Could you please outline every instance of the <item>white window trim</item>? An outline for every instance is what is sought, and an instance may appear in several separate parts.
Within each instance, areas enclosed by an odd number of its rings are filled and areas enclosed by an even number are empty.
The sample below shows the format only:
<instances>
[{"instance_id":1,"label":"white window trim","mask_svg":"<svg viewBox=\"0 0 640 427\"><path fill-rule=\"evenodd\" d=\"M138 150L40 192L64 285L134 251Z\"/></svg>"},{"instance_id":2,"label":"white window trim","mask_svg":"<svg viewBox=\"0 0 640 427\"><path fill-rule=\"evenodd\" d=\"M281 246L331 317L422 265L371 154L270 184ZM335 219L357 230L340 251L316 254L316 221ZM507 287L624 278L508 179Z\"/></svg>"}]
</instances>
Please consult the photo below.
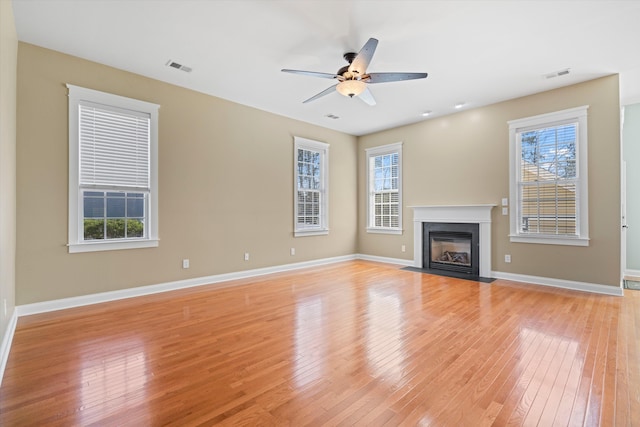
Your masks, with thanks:
<instances>
[{"instance_id":1,"label":"white window trim","mask_svg":"<svg viewBox=\"0 0 640 427\"><path fill-rule=\"evenodd\" d=\"M509 128L510 188L511 207L510 220L510 242L580 246L589 246L588 201L588 160L587 114L588 104L579 107L508 121ZM518 133L532 129L561 124L565 122L578 122L577 139L577 185L578 195L577 236L532 235L519 233L518 223L520 204L517 186L517 182L520 171L521 146L518 142Z\"/></svg>"},{"instance_id":2,"label":"white window trim","mask_svg":"<svg viewBox=\"0 0 640 427\"><path fill-rule=\"evenodd\" d=\"M69 253L90 252L155 247L159 246L158 227L158 112L160 106L155 104L67 84L69 100L69 188L68 249ZM79 104L82 100L104 105L148 113L150 117L150 182L148 222L148 233L146 238L92 242L82 241L83 231L83 205L80 201L79 180Z\"/></svg>"},{"instance_id":3,"label":"white window trim","mask_svg":"<svg viewBox=\"0 0 640 427\"><path fill-rule=\"evenodd\" d=\"M402 180L403 169L402 152L403 142L399 142L381 146L365 149L366 190L367 188L366 198L367 214L366 233L391 234L399 235L403 233L403 213ZM372 226L371 197L372 193L371 182L371 176L370 164L371 158L376 156L394 153L398 152L398 198L399 208L398 212L399 216L398 221L399 227L380 227Z\"/></svg>"},{"instance_id":4,"label":"white window trim","mask_svg":"<svg viewBox=\"0 0 640 427\"><path fill-rule=\"evenodd\" d=\"M328 191L329 187L329 144L300 137L294 135L294 221L294 237L300 237L329 234L329 218L328 213L329 205L328 201L329 197ZM298 224L298 162L297 157L298 149L308 150L320 152L321 158L320 162L321 172L320 207L320 226L305 226Z\"/></svg>"}]
</instances>

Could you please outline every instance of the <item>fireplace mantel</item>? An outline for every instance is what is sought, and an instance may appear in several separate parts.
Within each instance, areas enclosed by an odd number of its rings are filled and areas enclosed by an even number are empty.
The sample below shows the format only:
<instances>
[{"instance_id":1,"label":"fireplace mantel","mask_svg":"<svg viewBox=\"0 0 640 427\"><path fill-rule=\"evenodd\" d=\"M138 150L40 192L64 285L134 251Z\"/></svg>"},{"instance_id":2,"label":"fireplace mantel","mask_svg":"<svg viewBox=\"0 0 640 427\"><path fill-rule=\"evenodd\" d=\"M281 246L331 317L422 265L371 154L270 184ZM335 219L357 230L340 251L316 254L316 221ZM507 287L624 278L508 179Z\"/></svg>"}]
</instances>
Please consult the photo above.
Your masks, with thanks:
<instances>
[{"instance_id":1,"label":"fireplace mantel","mask_svg":"<svg viewBox=\"0 0 640 427\"><path fill-rule=\"evenodd\" d=\"M414 267L419 268L423 268L423 229L422 224L426 222L429 223L475 223L479 224L480 233L479 242L480 247L479 272L481 277L490 278L491 274L491 211L495 204L482 204L478 205L408 206L414 210Z\"/></svg>"}]
</instances>

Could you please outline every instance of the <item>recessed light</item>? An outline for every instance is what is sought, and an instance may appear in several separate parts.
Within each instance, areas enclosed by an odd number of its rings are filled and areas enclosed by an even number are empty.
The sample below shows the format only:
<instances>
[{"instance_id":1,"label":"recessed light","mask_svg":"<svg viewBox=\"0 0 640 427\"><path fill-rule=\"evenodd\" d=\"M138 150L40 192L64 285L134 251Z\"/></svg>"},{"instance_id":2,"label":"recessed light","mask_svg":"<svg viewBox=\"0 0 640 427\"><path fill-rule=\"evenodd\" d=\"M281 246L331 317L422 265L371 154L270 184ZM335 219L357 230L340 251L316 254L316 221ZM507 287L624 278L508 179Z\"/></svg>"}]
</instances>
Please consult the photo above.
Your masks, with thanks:
<instances>
[{"instance_id":1,"label":"recessed light","mask_svg":"<svg viewBox=\"0 0 640 427\"><path fill-rule=\"evenodd\" d=\"M466 105L465 104L464 102L458 102L460 103L456 103L454 107L457 109L459 109Z\"/></svg>"},{"instance_id":2,"label":"recessed light","mask_svg":"<svg viewBox=\"0 0 640 427\"><path fill-rule=\"evenodd\" d=\"M430 111L426 111L421 114L424 117L426 117L432 114L432 111L428 110Z\"/></svg>"}]
</instances>

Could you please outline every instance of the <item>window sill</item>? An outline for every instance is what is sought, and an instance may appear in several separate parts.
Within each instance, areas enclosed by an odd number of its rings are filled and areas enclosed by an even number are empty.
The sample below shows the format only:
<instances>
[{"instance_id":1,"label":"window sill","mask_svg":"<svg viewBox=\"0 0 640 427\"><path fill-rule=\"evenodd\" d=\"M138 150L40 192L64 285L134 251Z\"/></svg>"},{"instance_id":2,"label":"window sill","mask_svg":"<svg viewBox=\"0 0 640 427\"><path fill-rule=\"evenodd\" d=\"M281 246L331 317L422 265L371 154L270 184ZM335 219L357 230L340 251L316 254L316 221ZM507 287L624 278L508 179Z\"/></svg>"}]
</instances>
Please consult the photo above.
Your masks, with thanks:
<instances>
[{"instance_id":1,"label":"window sill","mask_svg":"<svg viewBox=\"0 0 640 427\"><path fill-rule=\"evenodd\" d=\"M119 250L134 249L155 247L159 246L159 239L148 239L146 240L120 241L100 242L91 242L68 244L68 252L71 253L94 252L102 251Z\"/></svg>"},{"instance_id":2,"label":"window sill","mask_svg":"<svg viewBox=\"0 0 640 427\"><path fill-rule=\"evenodd\" d=\"M366 230L367 233L382 234L387 234L400 235L403 233L403 229L395 228L386 228L368 227Z\"/></svg>"},{"instance_id":3,"label":"window sill","mask_svg":"<svg viewBox=\"0 0 640 427\"><path fill-rule=\"evenodd\" d=\"M510 241L514 243L522 243L545 244L557 245L580 246L589 246L589 238L571 237L562 237L540 236L536 236L510 235Z\"/></svg>"},{"instance_id":4,"label":"window sill","mask_svg":"<svg viewBox=\"0 0 640 427\"><path fill-rule=\"evenodd\" d=\"M330 230L326 229L320 229L318 230L298 230L294 231L294 237L302 237L320 235L328 235Z\"/></svg>"}]
</instances>

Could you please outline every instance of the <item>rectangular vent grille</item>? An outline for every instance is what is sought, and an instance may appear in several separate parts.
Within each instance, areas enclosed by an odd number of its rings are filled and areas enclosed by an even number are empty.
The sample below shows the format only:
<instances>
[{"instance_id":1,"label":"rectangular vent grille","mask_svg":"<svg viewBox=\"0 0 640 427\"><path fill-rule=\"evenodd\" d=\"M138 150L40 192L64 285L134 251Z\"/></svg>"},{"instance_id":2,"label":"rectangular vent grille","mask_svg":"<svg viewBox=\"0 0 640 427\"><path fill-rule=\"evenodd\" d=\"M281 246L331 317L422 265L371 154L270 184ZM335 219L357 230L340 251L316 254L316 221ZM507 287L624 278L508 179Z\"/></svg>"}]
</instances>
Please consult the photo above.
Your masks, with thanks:
<instances>
[{"instance_id":1,"label":"rectangular vent grille","mask_svg":"<svg viewBox=\"0 0 640 427\"><path fill-rule=\"evenodd\" d=\"M178 63L171 60L169 60L166 64L167 66L187 72L191 72L192 70L192 68L188 67Z\"/></svg>"},{"instance_id":2,"label":"rectangular vent grille","mask_svg":"<svg viewBox=\"0 0 640 427\"><path fill-rule=\"evenodd\" d=\"M560 70L550 73L543 75L544 78L548 79L557 77L567 75L570 73L570 69L568 68L566 69Z\"/></svg>"}]
</instances>

